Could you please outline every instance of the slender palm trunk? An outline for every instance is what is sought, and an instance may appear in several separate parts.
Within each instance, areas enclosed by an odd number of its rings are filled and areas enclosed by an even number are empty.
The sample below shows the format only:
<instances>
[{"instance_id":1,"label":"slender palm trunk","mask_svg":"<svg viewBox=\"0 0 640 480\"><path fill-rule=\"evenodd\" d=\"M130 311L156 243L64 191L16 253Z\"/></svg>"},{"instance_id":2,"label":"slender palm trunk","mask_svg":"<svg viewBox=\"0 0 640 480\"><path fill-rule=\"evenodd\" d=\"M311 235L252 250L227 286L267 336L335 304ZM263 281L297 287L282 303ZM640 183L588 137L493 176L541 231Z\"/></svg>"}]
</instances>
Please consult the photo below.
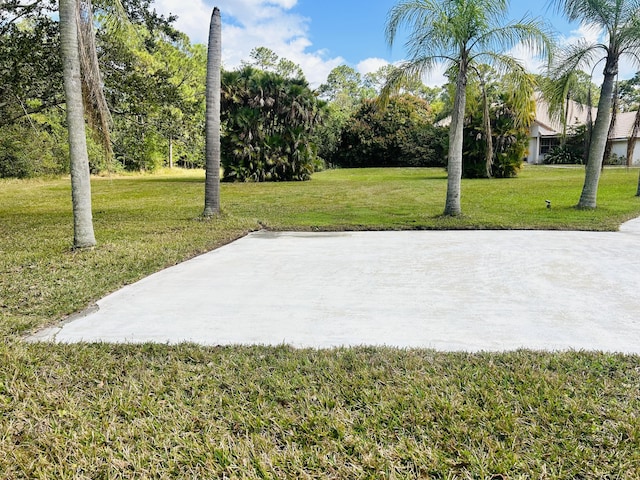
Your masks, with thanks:
<instances>
[{"instance_id":1,"label":"slender palm trunk","mask_svg":"<svg viewBox=\"0 0 640 480\"><path fill-rule=\"evenodd\" d=\"M486 85L483 80L481 84L483 101L483 117L484 131L486 140L485 163L486 174L487 178L491 178L492 174L493 156L493 145L489 105L486 90Z\"/></svg>"},{"instance_id":2,"label":"slender palm trunk","mask_svg":"<svg viewBox=\"0 0 640 480\"><path fill-rule=\"evenodd\" d=\"M602 168L610 159L613 147L613 139L614 131L616 127L617 118L618 102L618 92L617 81L614 89L611 112L611 118L607 135L607 139L603 156Z\"/></svg>"},{"instance_id":3,"label":"slender palm trunk","mask_svg":"<svg viewBox=\"0 0 640 480\"><path fill-rule=\"evenodd\" d=\"M84 110L82 96L81 76L79 54L76 9L76 0L60 0L59 5L61 49L66 107L70 152L70 165L74 227L74 248L84 248L94 246L96 242L94 234L92 219L90 175L86 140Z\"/></svg>"},{"instance_id":4,"label":"slender palm trunk","mask_svg":"<svg viewBox=\"0 0 640 480\"><path fill-rule=\"evenodd\" d=\"M463 57L460 63L460 68L457 76L456 85L456 90L449 134L448 167L448 178L446 202L445 206L444 215L455 216L461 214L461 205L460 201L461 193L462 162L463 140L463 130L466 99L467 70L466 57Z\"/></svg>"},{"instance_id":5,"label":"slender palm trunk","mask_svg":"<svg viewBox=\"0 0 640 480\"><path fill-rule=\"evenodd\" d=\"M565 100L564 109L562 113L562 124L563 128L560 145L562 147L566 146L567 136L568 112L570 104L570 94L568 91Z\"/></svg>"},{"instance_id":6,"label":"slender palm trunk","mask_svg":"<svg viewBox=\"0 0 640 480\"><path fill-rule=\"evenodd\" d=\"M221 21L220 10L215 6L212 15L210 25L207 69L206 104L206 171L204 216L211 216L220 213L220 157L221 153L220 138L220 119L221 57Z\"/></svg>"},{"instance_id":7,"label":"slender palm trunk","mask_svg":"<svg viewBox=\"0 0 640 480\"><path fill-rule=\"evenodd\" d=\"M626 163L627 167L631 167L633 164L633 157L637 140L637 137L640 130L640 107L635 115L634 122L627 145L626 159Z\"/></svg>"},{"instance_id":8,"label":"slender palm trunk","mask_svg":"<svg viewBox=\"0 0 640 480\"><path fill-rule=\"evenodd\" d=\"M585 179L580 199L577 208L596 208L597 193L603 158L606 145L612 112L612 98L617 70L617 61L610 61L605 68L603 81L595 124L592 132L588 158L585 173Z\"/></svg>"}]
</instances>

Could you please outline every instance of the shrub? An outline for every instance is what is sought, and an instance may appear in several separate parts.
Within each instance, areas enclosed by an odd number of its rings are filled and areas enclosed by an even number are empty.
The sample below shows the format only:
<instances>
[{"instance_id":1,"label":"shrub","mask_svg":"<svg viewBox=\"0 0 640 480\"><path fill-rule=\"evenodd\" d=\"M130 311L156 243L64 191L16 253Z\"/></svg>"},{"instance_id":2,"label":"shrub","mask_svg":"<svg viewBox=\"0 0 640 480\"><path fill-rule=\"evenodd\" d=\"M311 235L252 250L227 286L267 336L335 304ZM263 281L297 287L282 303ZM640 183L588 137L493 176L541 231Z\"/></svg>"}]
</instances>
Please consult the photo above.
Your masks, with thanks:
<instances>
[{"instance_id":1,"label":"shrub","mask_svg":"<svg viewBox=\"0 0 640 480\"><path fill-rule=\"evenodd\" d=\"M10 177L25 178L45 175L65 173L68 169L68 148L66 142L66 137L60 138L60 133L45 125L40 125L34 122L31 126L20 123L0 128L0 177Z\"/></svg>"},{"instance_id":2,"label":"shrub","mask_svg":"<svg viewBox=\"0 0 640 480\"><path fill-rule=\"evenodd\" d=\"M577 154L573 148L565 144L566 145L559 145L552 148L545 156L542 163L549 164L583 164L583 154Z\"/></svg>"},{"instance_id":3,"label":"shrub","mask_svg":"<svg viewBox=\"0 0 640 480\"><path fill-rule=\"evenodd\" d=\"M312 141L314 131L321 121L321 104L303 79L287 79L275 73L262 71L251 67L246 67L239 71L222 73L222 108L221 115L223 134L221 138L223 181L275 181L308 180L319 163L317 159L317 150Z\"/></svg>"},{"instance_id":4,"label":"shrub","mask_svg":"<svg viewBox=\"0 0 640 480\"><path fill-rule=\"evenodd\" d=\"M447 137L446 130L433 125L431 112L427 102L411 95L404 95L392 98L385 109L381 109L374 100L364 100L348 121L343 131L336 151L331 159L331 163L344 167L429 167L446 165L446 147Z\"/></svg>"},{"instance_id":5,"label":"shrub","mask_svg":"<svg viewBox=\"0 0 640 480\"><path fill-rule=\"evenodd\" d=\"M586 139L587 131L586 126L582 125L570 130L567 135L564 144L553 148L544 156L543 163L548 164L581 164L585 163L586 155L587 151L586 146Z\"/></svg>"},{"instance_id":6,"label":"shrub","mask_svg":"<svg viewBox=\"0 0 640 480\"><path fill-rule=\"evenodd\" d=\"M492 107L491 114L491 122L493 151L494 155L491 170L491 176L495 178L510 178L516 176L522 165L526 151L528 138L526 129L522 127L518 128L514 126L514 114L505 103ZM483 178L487 177L486 166L486 151L487 145L484 132L482 128L482 117L472 117L465 126L463 144L463 176L467 178Z\"/></svg>"}]
</instances>

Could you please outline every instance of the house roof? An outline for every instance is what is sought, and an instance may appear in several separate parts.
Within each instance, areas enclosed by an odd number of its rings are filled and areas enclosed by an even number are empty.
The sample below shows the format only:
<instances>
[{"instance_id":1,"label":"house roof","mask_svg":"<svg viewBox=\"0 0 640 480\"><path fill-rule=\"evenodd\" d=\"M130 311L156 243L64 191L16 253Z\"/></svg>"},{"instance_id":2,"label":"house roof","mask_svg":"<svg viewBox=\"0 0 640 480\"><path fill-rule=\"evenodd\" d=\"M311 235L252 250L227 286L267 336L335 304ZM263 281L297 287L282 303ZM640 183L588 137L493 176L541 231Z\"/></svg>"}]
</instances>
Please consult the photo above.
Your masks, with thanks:
<instances>
[{"instance_id":1,"label":"house roof","mask_svg":"<svg viewBox=\"0 0 640 480\"><path fill-rule=\"evenodd\" d=\"M543 99L541 93L535 94L536 112L536 116L534 122L539 124L547 130L549 135L562 135L563 127L561 120L555 117L550 113L549 104ZM589 107L578 103L570 99L568 104L567 125L568 128L586 124L588 120L589 111ZM591 112L592 118L594 121L597 113L597 108L591 106Z\"/></svg>"},{"instance_id":2,"label":"house roof","mask_svg":"<svg viewBox=\"0 0 640 480\"><path fill-rule=\"evenodd\" d=\"M561 135L562 131L562 125L561 121L550 114L548 103L542 98L541 94L536 94L536 117L534 121L547 130L546 135ZM635 120L636 112L619 112L616 117L616 121L614 127L611 137L613 139L627 139L631 134ZM589 107L570 100L568 111L568 127L572 127L586 124L588 119ZM595 107L591 107L592 121L595 121L598 109ZM636 138L640 138L640 130L636 136Z\"/></svg>"},{"instance_id":3,"label":"house roof","mask_svg":"<svg viewBox=\"0 0 640 480\"><path fill-rule=\"evenodd\" d=\"M633 126L637 112L620 112L617 113L613 131L611 137L613 139L625 139L629 138L632 132ZM636 134L636 138L640 138L640 131Z\"/></svg>"}]
</instances>

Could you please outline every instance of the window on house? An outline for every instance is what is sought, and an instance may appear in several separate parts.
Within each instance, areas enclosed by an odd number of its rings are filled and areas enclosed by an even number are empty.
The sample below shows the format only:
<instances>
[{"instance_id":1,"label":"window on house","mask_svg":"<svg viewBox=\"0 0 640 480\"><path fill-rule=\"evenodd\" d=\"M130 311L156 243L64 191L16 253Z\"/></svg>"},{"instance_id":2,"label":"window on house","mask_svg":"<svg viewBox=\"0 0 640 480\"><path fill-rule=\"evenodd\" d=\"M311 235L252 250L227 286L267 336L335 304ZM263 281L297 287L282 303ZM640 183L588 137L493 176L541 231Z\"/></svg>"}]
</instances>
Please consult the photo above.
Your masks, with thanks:
<instances>
[{"instance_id":1,"label":"window on house","mask_svg":"<svg viewBox=\"0 0 640 480\"><path fill-rule=\"evenodd\" d=\"M548 153L551 149L559 145L559 139L556 137L541 137L539 145L539 154L544 155Z\"/></svg>"}]
</instances>

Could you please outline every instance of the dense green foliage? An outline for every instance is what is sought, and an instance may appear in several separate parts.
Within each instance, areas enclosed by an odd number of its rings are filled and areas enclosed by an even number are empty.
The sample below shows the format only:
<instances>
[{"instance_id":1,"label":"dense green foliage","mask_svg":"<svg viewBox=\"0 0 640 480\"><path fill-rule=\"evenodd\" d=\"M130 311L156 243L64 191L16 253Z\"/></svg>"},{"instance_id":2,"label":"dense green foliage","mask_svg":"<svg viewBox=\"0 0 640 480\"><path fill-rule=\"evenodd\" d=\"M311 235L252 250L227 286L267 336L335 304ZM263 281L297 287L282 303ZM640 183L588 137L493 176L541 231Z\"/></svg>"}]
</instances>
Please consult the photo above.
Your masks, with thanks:
<instances>
[{"instance_id":1,"label":"dense green foliage","mask_svg":"<svg viewBox=\"0 0 640 480\"><path fill-rule=\"evenodd\" d=\"M57 24L50 17L55 2L35 2L28 4L12 0L3 3L0 7L0 92L0 177L25 177L62 172L66 171L66 134L61 127L61 114L55 107L63 103L62 86L62 68L59 56L59 38ZM49 116L43 114L49 110L53 113Z\"/></svg>"},{"instance_id":2,"label":"dense green foliage","mask_svg":"<svg viewBox=\"0 0 640 480\"><path fill-rule=\"evenodd\" d=\"M242 69L225 75L245 77L224 104L224 180L277 180L305 179L324 164L351 166L417 166L446 165L445 141L441 131L432 122L451 108L447 89L427 87L417 79L406 79L402 85L404 95L380 115L373 102L389 78L398 73L397 67L389 65L364 76L345 64L335 68L314 94L305 83L299 66L264 47L254 49ZM114 158L109 159L100 149L93 134L89 133L90 171L152 171L165 166L203 167L205 46L190 44L189 39L171 26L174 19L156 15L149 0L126 0L121 3L130 23L115 20L121 13L106 1L94 1L100 66L112 119L111 138ZM58 46L58 27L54 16L55 2L36 2L31 7L12 0L0 7L1 48L9 54L0 58L0 177L27 177L68 172L68 150ZM262 89L262 93L251 96L251 88ZM327 100L323 108L314 96Z\"/></svg>"},{"instance_id":3,"label":"dense green foliage","mask_svg":"<svg viewBox=\"0 0 640 480\"><path fill-rule=\"evenodd\" d=\"M203 104L205 47L191 45L186 37L172 28L170 23L173 19L160 17L150 8L151 2L144 0L125 0L121 4L131 23L118 23L111 18L115 13L109 2L95 1L100 66L109 105L113 117L112 137L115 162L107 163L105 154L96 149L94 138L89 138L91 171L126 169L150 170L172 163L171 152L176 163L201 165L203 160ZM0 5L0 49L3 53L0 59L0 176L34 176L68 171L64 108L62 88L62 68L60 60L58 23L50 16L56 7L55 2L33 2L29 4L12 1Z\"/></svg>"},{"instance_id":4,"label":"dense green foliage","mask_svg":"<svg viewBox=\"0 0 640 480\"><path fill-rule=\"evenodd\" d=\"M222 79L222 111L223 135L221 140L224 181L275 181L308 180L318 164L315 145L311 141L311 135L321 120L322 106L308 86L306 80L298 78L286 78L276 73L259 70L248 66L238 71L224 72Z\"/></svg>"},{"instance_id":5,"label":"dense green foliage","mask_svg":"<svg viewBox=\"0 0 640 480\"><path fill-rule=\"evenodd\" d=\"M346 123L335 152L329 159L331 164L343 167L354 167L445 166L446 138L446 129L433 126L433 116L427 102L417 97L406 94L392 98L384 108L372 100L364 100Z\"/></svg>"},{"instance_id":6,"label":"dense green foliage","mask_svg":"<svg viewBox=\"0 0 640 480\"><path fill-rule=\"evenodd\" d=\"M39 112L63 103L62 86L62 67L59 55L59 37L57 23L52 20L51 15L56 3L49 1L32 2L28 4L14 0L10 0L0 5L0 76L0 127L11 125L17 120L29 114Z\"/></svg>"},{"instance_id":7,"label":"dense green foliage","mask_svg":"<svg viewBox=\"0 0 640 480\"><path fill-rule=\"evenodd\" d=\"M523 163L528 146L529 128L535 117L534 87L536 82L533 76L521 76L515 77L510 74L500 75L488 65L480 65L473 69L474 74L467 85L467 95L469 99L466 104L463 149L463 176L467 178L483 178L487 177L504 178L516 176ZM487 155L492 157L487 167Z\"/></svg>"},{"instance_id":8,"label":"dense green foliage","mask_svg":"<svg viewBox=\"0 0 640 480\"><path fill-rule=\"evenodd\" d=\"M201 45L191 45L187 37L177 32L166 33L162 30L150 31L140 26L133 26L126 30L107 29L99 37L105 52L101 59L107 96L114 120L113 137L113 148L116 159L121 166L130 170L152 170L171 164L203 166L204 136L204 84L206 68L206 48Z\"/></svg>"},{"instance_id":9,"label":"dense green foliage","mask_svg":"<svg viewBox=\"0 0 640 480\"><path fill-rule=\"evenodd\" d=\"M564 143L555 147L544 156L544 164L582 164L586 161L587 147L587 126L579 126L568 130Z\"/></svg>"},{"instance_id":10,"label":"dense green foliage","mask_svg":"<svg viewBox=\"0 0 640 480\"><path fill-rule=\"evenodd\" d=\"M398 68L392 65L386 65L376 71L363 76L351 67L345 65L341 65L331 70L326 82L317 89L317 94L328 102L327 113L316 134L319 156L331 165L438 165L444 165L447 157L444 153L438 158L434 158L442 149L444 140L438 136L438 130L431 125L435 119L439 119L447 113L447 91L440 87L429 88L418 79L408 80L402 83L403 101L407 106L402 113L407 114L407 122L401 126L404 133L398 136L388 131L388 136L395 138L373 138L377 131L383 132L398 121L388 122L383 117L372 112L379 110L370 102L378 97L388 78L396 73ZM401 149L406 159L398 162L396 158L381 160L379 158L387 149L391 155L396 155ZM416 112L425 108L429 109L428 124L422 121L416 122ZM374 155L378 158L368 158L366 144L376 143ZM376 123L376 128L368 128L362 115L372 117L367 119ZM394 116L393 110L389 109L387 114ZM432 161L424 161L425 157L430 157ZM356 152L364 156L358 159ZM417 117L426 117L420 113ZM422 143L417 147L416 142ZM394 105L393 109L399 109Z\"/></svg>"},{"instance_id":11,"label":"dense green foliage","mask_svg":"<svg viewBox=\"0 0 640 480\"><path fill-rule=\"evenodd\" d=\"M491 167L491 176L495 178L507 178L516 176L522 165L528 145L528 128L517 128L514 124L514 113L505 102L490 106L491 133L493 142L494 157ZM463 177L468 178L486 178L486 140L482 124L482 117L473 116L468 118L465 127L463 163Z\"/></svg>"}]
</instances>

